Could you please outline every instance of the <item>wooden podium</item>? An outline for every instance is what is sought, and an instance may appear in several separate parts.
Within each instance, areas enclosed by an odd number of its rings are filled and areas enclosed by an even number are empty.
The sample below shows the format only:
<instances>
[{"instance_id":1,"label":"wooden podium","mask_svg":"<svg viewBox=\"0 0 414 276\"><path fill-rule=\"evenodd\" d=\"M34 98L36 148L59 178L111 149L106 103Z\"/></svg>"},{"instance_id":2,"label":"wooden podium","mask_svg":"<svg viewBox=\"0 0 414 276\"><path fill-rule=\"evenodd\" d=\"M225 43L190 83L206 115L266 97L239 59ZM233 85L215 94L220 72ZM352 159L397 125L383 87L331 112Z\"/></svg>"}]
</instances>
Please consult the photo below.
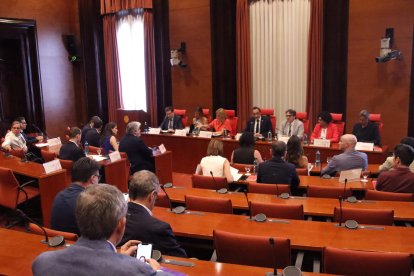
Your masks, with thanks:
<instances>
[{"instance_id":1,"label":"wooden podium","mask_svg":"<svg viewBox=\"0 0 414 276\"><path fill-rule=\"evenodd\" d=\"M151 125L151 121L150 114L142 110L129 110L117 109L116 114L116 121L118 129L118 137L122 137L125 135L126 129L127 124L132 121L137 121L141 123L141 131L144 127L144 123L147 122L149 127Z\"/></svg>"}]
</instances>

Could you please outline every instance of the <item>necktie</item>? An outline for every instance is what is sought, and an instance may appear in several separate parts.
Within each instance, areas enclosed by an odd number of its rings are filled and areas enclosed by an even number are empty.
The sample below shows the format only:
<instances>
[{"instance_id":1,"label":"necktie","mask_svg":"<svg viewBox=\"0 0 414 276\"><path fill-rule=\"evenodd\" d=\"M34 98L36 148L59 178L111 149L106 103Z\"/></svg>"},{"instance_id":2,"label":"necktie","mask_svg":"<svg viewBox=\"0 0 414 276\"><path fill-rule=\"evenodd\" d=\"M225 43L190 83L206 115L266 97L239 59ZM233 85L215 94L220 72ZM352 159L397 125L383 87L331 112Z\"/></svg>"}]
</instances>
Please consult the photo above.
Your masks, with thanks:
<instances>
[{"instance_id":1,"label":"necktie","mask_svg":"<svg viewBox=\"0 0 414 276\"><path fill-rule=\"evenodd\" d=\"M291 124L289 124L289 127L288 136L291 136Z\"/></svg>"},{"instance_id":2,"label":"necktie","mask_svg":"<svg viewBox=\"0 0 414 276\"><path fill-rule=\"evenodd\" d=\"M259 120L256 120L256 124L255 133L259 133Z\"/></svg>"},{"instance_id":3,"label":"necktie","mask_svg":"<svg viewBox=\"0 0 414 276\"><path fill-rule=\"evenodd\" d=\"M172 129L173 127L173 123L172 119L169 119L168 129Z\"/></svg>"}]
</instances>

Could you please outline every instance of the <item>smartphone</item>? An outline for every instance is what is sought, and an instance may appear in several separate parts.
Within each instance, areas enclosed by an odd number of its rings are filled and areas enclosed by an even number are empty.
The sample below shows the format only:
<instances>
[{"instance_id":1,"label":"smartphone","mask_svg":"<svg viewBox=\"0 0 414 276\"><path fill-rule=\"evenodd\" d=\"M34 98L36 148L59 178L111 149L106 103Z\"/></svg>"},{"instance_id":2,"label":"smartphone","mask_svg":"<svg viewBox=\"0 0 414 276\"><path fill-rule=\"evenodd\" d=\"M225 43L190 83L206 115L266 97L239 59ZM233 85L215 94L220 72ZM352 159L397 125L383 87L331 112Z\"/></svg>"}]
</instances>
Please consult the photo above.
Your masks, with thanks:
<instances>
[{"instance_id":1,"label":"smartphone","mask_svg":"<svg viewBox=\"0 0 414 276\"><path fill-rule=\"evenodd\" d=\"M136 258L144 262L147 260L145 259L150 259L152 255L152 244L150 244L140 243L139 245L138 243L137 255L136 253Z\"/></svg>"}]
</instances>

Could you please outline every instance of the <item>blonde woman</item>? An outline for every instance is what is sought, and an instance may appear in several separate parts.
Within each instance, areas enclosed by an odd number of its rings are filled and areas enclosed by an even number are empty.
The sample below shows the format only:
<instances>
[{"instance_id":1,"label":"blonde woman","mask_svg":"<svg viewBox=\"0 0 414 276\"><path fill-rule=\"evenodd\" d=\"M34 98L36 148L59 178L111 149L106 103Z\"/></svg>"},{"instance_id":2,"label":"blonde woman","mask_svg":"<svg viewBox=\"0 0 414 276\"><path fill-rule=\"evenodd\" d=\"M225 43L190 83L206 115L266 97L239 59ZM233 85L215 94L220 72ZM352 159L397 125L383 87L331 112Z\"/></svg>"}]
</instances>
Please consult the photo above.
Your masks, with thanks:
<instances>
[{"instance_id":1,"label":"blonde woman","mask_svg":"<svg viewBox=\"0 0 414 276\"><path fill-rule=\"evenodd\" d=\"M227 116L224 109L223 108L219 108L216 112L216 118L209 124L209 128L212 129L213 129L215 135L221 135L223 134L223 130L226 129L230 134L232 130L230 120L227 119Z\"/></svg>"}]
</instances>

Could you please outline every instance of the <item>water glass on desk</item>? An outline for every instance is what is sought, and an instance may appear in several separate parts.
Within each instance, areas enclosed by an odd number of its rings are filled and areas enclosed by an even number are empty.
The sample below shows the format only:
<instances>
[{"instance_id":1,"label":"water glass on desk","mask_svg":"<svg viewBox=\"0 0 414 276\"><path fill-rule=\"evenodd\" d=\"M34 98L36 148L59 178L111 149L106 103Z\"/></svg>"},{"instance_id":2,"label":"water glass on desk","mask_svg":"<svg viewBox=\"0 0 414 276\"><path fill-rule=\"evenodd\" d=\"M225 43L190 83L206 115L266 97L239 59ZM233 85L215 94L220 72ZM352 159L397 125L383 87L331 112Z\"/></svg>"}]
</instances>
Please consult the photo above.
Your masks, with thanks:
<instances>
[{"instance_id":1,"label":"water glass on desk","mask_svg":"<svg viewBox=\"0 0 414 276\"><path fill-rule=\"evenodd\" d=\"M362 179L361 182L368 182L368 178L370 174L370 171L366 170L365 170L361 172Z\"/></svg>"}]
</instances>

